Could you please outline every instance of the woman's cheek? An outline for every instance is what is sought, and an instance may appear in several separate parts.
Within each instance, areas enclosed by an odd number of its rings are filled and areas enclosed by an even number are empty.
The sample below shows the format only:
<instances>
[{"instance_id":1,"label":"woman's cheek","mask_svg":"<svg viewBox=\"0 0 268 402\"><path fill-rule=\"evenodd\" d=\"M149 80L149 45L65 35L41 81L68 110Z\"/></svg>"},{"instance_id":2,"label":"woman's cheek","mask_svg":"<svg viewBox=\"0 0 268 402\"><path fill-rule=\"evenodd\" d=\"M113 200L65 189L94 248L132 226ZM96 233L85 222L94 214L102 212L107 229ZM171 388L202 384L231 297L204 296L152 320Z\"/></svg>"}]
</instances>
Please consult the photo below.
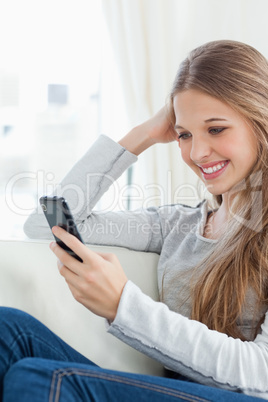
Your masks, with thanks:
<instances>
[{"instance_id":1,"label":"woman's cheek","mask_svg":"<svg viewBox=\"0 0 268 402\"><path fill-rule=\"evenodd\" d=\"M188 166L192 167L193 163L193 162L190 157L190 152L187 148L186 146L181 146L180 144L181 156L183 160Z\"/></svg>"}]
</instances>

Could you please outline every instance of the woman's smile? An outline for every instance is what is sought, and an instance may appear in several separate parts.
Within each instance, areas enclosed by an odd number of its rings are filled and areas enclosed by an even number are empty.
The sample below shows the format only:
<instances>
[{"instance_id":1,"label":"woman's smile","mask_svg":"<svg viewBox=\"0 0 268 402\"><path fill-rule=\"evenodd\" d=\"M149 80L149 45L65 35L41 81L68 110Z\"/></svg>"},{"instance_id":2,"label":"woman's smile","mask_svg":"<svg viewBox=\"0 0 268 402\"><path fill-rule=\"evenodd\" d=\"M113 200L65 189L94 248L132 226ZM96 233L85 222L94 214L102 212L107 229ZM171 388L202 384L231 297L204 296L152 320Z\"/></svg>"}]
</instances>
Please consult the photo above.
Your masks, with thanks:
<instances>
[{"instance_id":1,"label":"woman's smile","mask_svg":"<svg viewBox=\"0 0 268 402\"><path fill-rule=\"evenodd\" d=\"M217 195L226 193L242 180L249 174L257 159L257 141L252 128L248 121L230 106L220 100L198 90L193 89L189 89L176 94L173 105L176 118L175 130L178 132L178 140L183 160L201 179L204 183L208 185L208 189L212 194Z\"/></svg>"},{"instance_id":2,"label":"woman's smile","mask_svg":"<svg viewBox=\"0 0 268 402\"><path fill-rule=\"evenodd\" d=\"M225 171L229 163L229 161L221 161L223 162L219 162L207 164L199 167L203 175L203 178L206 180L211 180L218 177L220 175Z\"/></svg>"}]
</instances>

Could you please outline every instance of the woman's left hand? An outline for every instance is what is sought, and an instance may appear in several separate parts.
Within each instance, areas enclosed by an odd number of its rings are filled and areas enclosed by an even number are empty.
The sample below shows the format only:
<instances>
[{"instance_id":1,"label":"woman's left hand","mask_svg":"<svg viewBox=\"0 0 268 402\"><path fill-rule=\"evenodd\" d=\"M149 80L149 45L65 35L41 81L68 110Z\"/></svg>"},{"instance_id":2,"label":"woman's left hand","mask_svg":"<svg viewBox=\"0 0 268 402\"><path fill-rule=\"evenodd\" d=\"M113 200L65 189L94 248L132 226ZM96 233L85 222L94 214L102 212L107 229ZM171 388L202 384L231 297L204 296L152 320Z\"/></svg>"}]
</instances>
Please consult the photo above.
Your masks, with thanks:
<instances>
[{"instance_id":1,"label":"woman's left hand","mask_svg":"<svg viewBox=\"0 0 268 402\"><path fill-rule=\"evenodd\" d=\"M109 253L100 253L94 252L88 248L75 237L59 227L53 227L52 232L61 240L84 261L80 262L70 255L54 242L50 243L50 248L58 258L58 266L60 273L65 279L75 299L95 314L106 318L110 321L113 321L116 315L118 306L123 289L127 281L127 278L116 255Z\"/></svg>"}]
</instances>

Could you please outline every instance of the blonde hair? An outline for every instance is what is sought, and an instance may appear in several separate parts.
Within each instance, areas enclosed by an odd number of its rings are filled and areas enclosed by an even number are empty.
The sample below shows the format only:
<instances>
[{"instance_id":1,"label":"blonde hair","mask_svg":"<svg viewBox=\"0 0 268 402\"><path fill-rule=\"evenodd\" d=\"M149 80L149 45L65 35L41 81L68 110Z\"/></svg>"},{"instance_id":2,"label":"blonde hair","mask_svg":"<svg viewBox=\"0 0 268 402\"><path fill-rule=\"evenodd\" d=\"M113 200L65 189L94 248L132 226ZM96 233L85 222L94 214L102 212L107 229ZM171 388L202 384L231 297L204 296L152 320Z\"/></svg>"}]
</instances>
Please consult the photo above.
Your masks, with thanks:
<instances>
[{"instance_id":1,"label":"blonde hair","mask_svg":"<svg viewBox=\"0 0 268 402\"><path fill-rule=\"evenodd\" d=\"M268 172L267 166L268 156L268 63L264 56L251 46L235 41L223 40L208 43L193 50L181 64L175 79L170 96L171 105L177 93L189 89L197 89L226 103L246 119L257 139L258 145L258 157L248 177L231 191L233 198L231 216L224 234L219 241L213 252L204 260L194 272L202 272L192 286L192 318L202 322L210 328L244 340L244 335L238 330L248 290L253 289L256 295L256 312L260 310L268 301ZM221 196L215 196L218 207L221 203ZM258 331L260 324L253 331ZM172 114L175 122L173 107Z\"/></svg>"}]
</instances>

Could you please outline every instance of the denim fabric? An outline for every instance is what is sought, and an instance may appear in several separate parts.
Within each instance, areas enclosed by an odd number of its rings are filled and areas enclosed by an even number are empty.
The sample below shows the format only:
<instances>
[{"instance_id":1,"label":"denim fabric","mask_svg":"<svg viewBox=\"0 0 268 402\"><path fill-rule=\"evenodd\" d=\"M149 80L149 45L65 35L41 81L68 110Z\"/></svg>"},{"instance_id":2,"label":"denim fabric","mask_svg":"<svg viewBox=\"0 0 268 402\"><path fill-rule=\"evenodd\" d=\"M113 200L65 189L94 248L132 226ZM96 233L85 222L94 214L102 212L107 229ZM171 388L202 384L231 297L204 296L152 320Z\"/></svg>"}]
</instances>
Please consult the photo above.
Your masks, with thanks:
<instances>
[{"instance_id":1,"label":"denim fabric","mask_svg":"<svg viewBox=\"0 0 268 402\"><path fill-rule=\"evenodd\" d=\"M180 401L260 401L260 399L246 396L242 394L205 386L196 383L175 379L136 374L124 373L103 369L97 366L69 346L42 324L31 316L21 311L3 307L0 310L0 400L7 402L35 402L54 401L75 402L84 401L113 402L151 401L155 402Z\"/></svg>"}]
</instances>

